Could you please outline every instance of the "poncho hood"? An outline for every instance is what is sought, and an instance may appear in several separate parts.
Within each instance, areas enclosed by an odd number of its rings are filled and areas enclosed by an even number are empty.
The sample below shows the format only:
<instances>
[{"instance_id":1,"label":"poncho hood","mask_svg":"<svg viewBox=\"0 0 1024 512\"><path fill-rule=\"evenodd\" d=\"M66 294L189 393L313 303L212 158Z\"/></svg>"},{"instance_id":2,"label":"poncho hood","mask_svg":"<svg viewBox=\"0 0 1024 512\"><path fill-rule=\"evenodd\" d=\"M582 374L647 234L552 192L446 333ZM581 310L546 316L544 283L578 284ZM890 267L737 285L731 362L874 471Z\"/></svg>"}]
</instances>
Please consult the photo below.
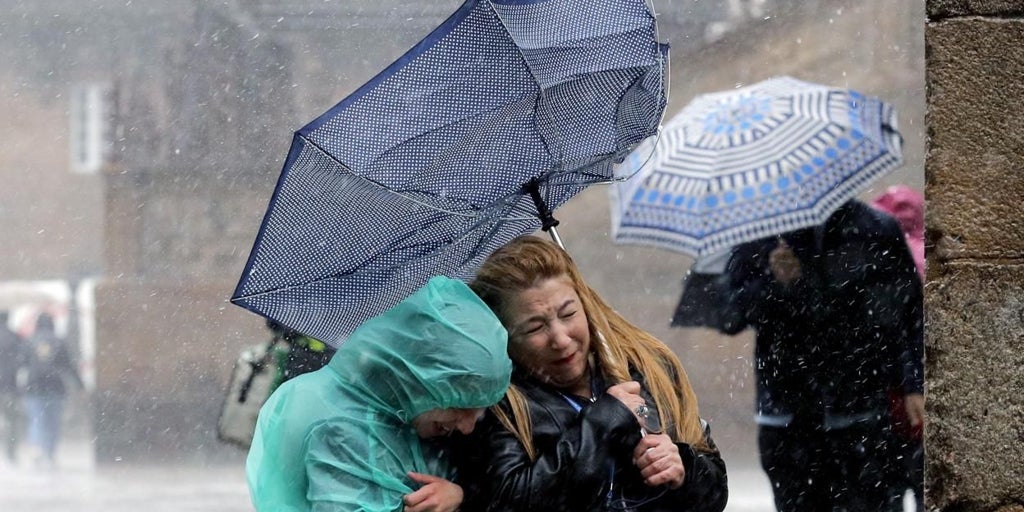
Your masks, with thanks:
<instances>
[{"instance_id":1,"label":"poncho hood","mask_svg":"<svg viewBox=\"0 0 1024 512\"><path fill-rule=\"evenodd\" d=\"M431 409L488 407L500 400L508 386L511 367L506 351L507 333L490 309L462 282L443 277L435 277L424 287L388 311L363 323L342 345L328 364L357 395L366 397L371 406L393 415L401 422L406 422Z\"/></svg>"}]
</instances>

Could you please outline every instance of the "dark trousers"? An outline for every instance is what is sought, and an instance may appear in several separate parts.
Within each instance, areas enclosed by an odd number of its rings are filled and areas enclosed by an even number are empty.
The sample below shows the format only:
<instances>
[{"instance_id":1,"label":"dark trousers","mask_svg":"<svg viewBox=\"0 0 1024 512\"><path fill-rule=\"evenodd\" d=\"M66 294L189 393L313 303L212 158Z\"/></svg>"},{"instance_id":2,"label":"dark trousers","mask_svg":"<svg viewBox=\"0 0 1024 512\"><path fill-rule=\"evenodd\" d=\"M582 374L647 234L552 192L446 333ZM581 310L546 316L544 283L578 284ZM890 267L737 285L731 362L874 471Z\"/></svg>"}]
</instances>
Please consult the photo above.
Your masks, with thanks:
<instances>
[{"instance_id":1,"label":"dark trousers","mask_svg":"<svg viewBox=\"0 0 1024 512\"><path fill-rule=\"evenodd\" d=\"M911 490L914 495L916 512L924 512L923 485L924 457L923 439L908 439L896 435L895 440L895 451L894 455L897 460L891 467L892 475L890 480L893 498L901 500L906 490Z\"/></svg>"},{"instance_id":2,"label":"dark trousers","mask_svg":"<svg viewBox=\"0 0 1024 512\"><path fill-rule=\"evenodd\" d=\"M783 428L763 426L759 428L759 446L762 465L772 484L776 506L779 512L878 512L902 510L902 502L894 502L890 486L887 482L891 474L887 465L892 464L891 448L891 433L884 423L860 425L826 432L820 425L793 425Z\"/></svg>"}]
</instances>

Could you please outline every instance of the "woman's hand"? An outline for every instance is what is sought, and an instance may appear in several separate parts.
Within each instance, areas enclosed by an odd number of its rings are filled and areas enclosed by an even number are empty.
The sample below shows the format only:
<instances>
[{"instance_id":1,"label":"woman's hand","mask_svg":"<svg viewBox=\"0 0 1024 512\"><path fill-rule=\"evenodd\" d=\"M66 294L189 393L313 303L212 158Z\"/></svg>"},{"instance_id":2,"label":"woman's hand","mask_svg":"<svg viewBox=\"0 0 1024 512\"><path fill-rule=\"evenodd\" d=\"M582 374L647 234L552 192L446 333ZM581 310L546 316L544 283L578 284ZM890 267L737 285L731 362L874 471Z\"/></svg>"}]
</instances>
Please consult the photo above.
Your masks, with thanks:
<instances>
[{"instance_id":1,"label":"woman's hand","mask_svg":"<svg viewBox=\"0 0 1024 512\"><path fill-rule=\"evenodd\" d=\"M464 496L462 488L458 485L440 477L413 472L409 472L408 476L414 481L423 485L419 489L403 497L404 508L405 512L454 512L460 507Z\"/></svg>"},{"instance_id":2,"label":"woman's hand","mask_svg":"<svg viewBox=\"0 0 1024 512\"><path fill-rule=\"evenodd\" d=\"M925 418L925 402L924 395L920 393L912 393L904 396L904 403L907 417L912 427L917 427L924 424Z\"/></svg>"},{"instance_id":3,"label":"woman's hand","mask_svg":"<svg viewBox=\"0 0 1024 512\"><path fill-rule=\"evenodd\" d=\"M802 272L800 262L796 255L790 247L784 240L779 238L777 247L772 250L769 254L769 265L775 279L784 285L788 285L802 276Z\"/></svg>"},{"instance_id":4,"label":"woman's hand","mask_svg":"<svg viewBox=\"0 0 1024 512\"><path fill-rule=\"evenodd\" d=\"M680 487L684 482L686 474L677 445L666 434L649 434L641 439L634 451L634 464L638 467L648 486L656 487L662 485L667 485L673 489Z\"/></svg>"},{"instance_id":5,"label":"woman's hand","mask_svg":"<svg viewBox=\"0 0 1024 512\"><path fill-rule=\"evenodd\" d=\"M608 388L606 392L621 402L637 417L637 421L643 426L643 419L637 415L637 411L640 406L646 405L644 398L640 395L641 387L639 383L635 381L627 381L615 385Z\"/></svg>"}]
</instances>

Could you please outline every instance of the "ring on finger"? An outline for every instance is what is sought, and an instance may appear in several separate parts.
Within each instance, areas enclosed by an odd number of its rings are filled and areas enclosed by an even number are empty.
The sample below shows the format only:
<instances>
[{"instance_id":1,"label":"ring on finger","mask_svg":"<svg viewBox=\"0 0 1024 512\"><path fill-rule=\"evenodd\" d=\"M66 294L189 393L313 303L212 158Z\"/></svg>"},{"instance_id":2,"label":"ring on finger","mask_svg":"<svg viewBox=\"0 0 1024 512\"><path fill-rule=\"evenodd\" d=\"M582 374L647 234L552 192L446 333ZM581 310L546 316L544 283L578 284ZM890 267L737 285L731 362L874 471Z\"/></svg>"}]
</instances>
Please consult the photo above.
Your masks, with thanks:
<instances>
[{"instance_id":1,"label":"ring on finger","mask_svg":"<svg viewBox=\"0 0 1024 512\"><path fill-rule=\"evenodd\" d=\"M634 411L637 417L644 419L648 417L650 410L646 403L642 403L638 405Z\"/></svg>"}]
</instances>

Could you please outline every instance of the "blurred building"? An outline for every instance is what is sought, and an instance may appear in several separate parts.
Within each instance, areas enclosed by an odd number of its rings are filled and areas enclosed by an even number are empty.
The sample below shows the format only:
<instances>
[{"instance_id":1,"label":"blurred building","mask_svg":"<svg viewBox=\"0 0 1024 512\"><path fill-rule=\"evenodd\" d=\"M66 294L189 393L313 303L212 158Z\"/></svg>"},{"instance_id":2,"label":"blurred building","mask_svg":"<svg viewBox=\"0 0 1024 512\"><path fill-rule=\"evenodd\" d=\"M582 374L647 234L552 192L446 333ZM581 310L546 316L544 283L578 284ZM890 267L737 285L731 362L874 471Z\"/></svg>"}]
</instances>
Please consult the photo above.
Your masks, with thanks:
<instances>
[{"instance_id":1,"label":"blurred building","mask_svg":"<svg viewBox=\"0 0 1024 512\"><path fill-rule=\"evenodd\" d=\"M292 133L370 77L422 37L455 7L422 6L399 9L399 1L355 6L346 3L268 2L197 4L188 23L170 40L166 61L143 78L120 84L124 95L133 98L121 104L120 116L126 128L122 165L106 174L106 264L121 271L108 277L98 291L102 339L97 360L100 387L107 392L97 398L97 451L101 460L111 457L134 458L147 453L190 458L212 458L238 453L236 449L216 442L214 428L232 363L244 346L268 340L263 320L226 302L240 275L291 140Z\"/></svg>"}]
</instances>

